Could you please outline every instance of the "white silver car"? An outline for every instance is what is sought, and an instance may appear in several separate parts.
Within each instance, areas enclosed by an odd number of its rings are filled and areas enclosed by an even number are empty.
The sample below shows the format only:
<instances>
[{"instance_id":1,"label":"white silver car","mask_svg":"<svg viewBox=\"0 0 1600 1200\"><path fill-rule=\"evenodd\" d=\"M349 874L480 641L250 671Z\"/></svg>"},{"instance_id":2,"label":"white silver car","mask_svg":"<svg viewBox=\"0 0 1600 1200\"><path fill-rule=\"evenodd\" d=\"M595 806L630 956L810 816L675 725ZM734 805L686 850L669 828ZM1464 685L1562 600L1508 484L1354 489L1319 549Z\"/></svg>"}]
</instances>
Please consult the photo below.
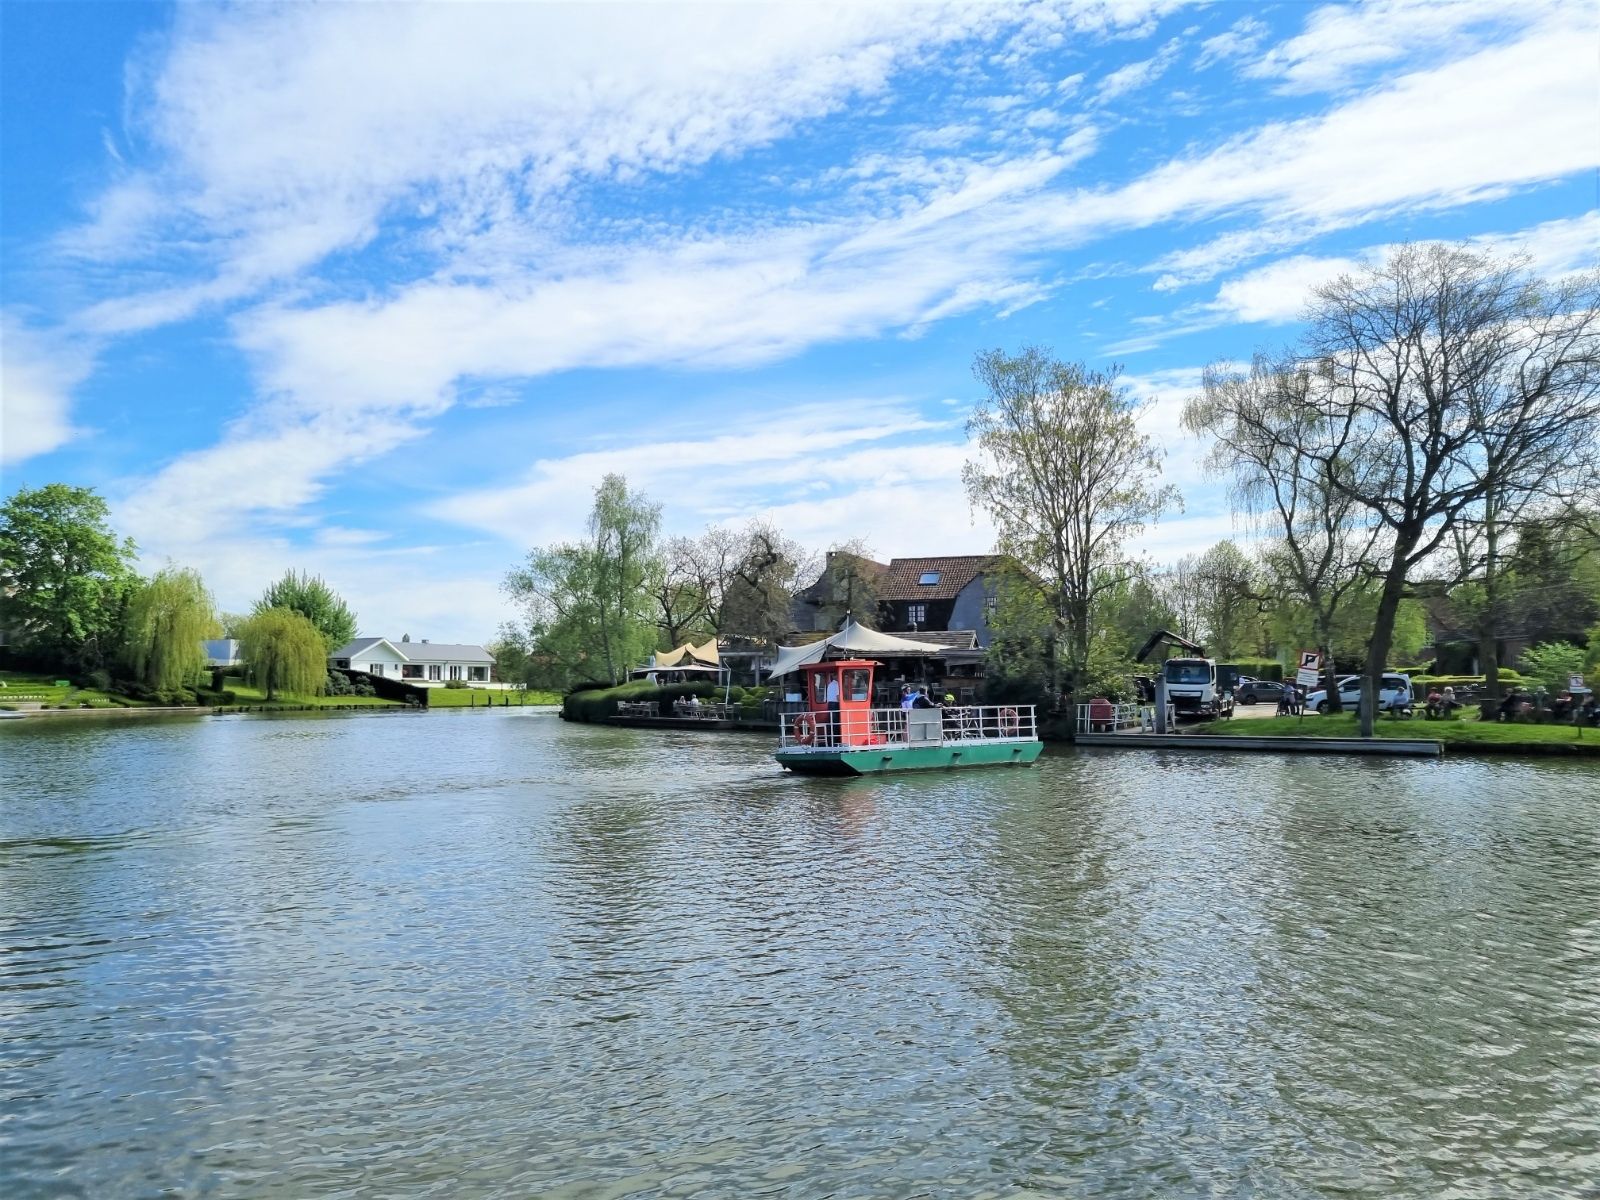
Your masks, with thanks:
<instances>
[{"instance_id":1,"label":"white silver car","mask_svg":"<svg viewBox=\"0 0 1600 1200\"><path fill-rule=\"evenodd\" d=\"M1400 674L1386 674L1381 677L1379 696L1379 709L1386 709L1398 703L1409 704L1413 701L1409 676ZM1360 702L1361 676L1342 676L1338 681L1340 703L1346 710L1353 710ZM1305 702L1307 707L1319 713L1326 713L1328 706L1326 689L1320 689L1309 694Z\"/></svg>"}]
</instances>

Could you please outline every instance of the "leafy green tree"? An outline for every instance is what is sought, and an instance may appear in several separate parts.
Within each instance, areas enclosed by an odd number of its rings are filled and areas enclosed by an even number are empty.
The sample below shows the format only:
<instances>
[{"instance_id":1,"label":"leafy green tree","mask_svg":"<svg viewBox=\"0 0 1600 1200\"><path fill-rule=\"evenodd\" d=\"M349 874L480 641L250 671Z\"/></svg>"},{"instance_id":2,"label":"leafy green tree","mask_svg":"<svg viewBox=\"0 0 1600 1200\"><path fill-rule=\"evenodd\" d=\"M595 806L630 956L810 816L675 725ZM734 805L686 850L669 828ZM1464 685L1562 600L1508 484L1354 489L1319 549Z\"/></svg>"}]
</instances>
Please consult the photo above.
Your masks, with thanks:
<instances>
[{"instance_id":1,"label":"leafy green tree","mask_svg":"<svg viewBox=\"0 0 1600 1200\"><path fill-rule=\"evenodd\" d=\"M323 691L327 681L327 646L323 634L303 614L287 608L267 608L257 612L239 628L241 652L252 681L265 690L266 700L274 699L279 692L313 696Z\"/></svg>"},{"instance_id":2,"label":"leafy green tree","mask_svg":"<svg viewBox=\"0 0 1600 1200\"><path fill-rule=\"evenodd\" d=\"M1199 591L1199 610L1209 654L1221 661L1249 652L1261 650L1262 615L1266 600L1259 569L1232 541L1221 541L1201 555L1195 568Z\"/></svg>"},{"instance_id":3,"label":"leafy green tree","mask_svg":"<svg viewBox=\"0 0 1600 1200\"><path fill-rule=\"evenodd\" d=\"M136 588L129 609L126 649L128 662L136 678L154 690L173 690L194 685L205 664L202 640L217 636L220 630L211 596L197 571L167 566Z\"/></svg>"},{"instance_id":4,"label":"leafy green tree","mask_svg":"<svg viewBox=\"0 0 1600 1200\"><path fill-rule=\"evenodd\" d=\"M117 649L129 594L136 580L131 564L135 551L132 540L119 539L108 523L109 506L94 490L55 483L36 489L19 489L0 508L0 624L36 653L60 666L87 670L101 667Z\"/></svg>"},{"instance_id":5,"label":"leafy green tree","mask_svg":"<svg viewBox=\"0 0 1600 1200\"><path fill-rule=\"evenodd\" d=\"M321 577L290 569L280 579L268 587L254 607L253 616L275 608L285 608L299 613L312 623L323 637L328 652L346 644L357 635L357 617L341 597L329 587Z\"/></svg>"},{"instance_id":6,"label":"leafy green tree","mask_svg":"<svg viewBox=\"0 0 1600 1200\"><path fill-rule=\"evenodd\" d=\"M1584 674L1585 654L1584 649L1568 642L1540 643L1525 651L1520 659L1522 673L1536 680L1551 692L1567 691L1570 676Z\"/></svg>"},{"instance_id":7,"label":"leafy green tree","mask_svg":"<svg viewBox=\"0 0 1600 1200\"><path fill-rule=\"evenodd\" d=\"M978 445L979 457L964 464L963 479L970 502L989 512L998 530L997 549L1016 557L1045 583L1064 638L1068 665L1076 677L1087 670L1093 631L1091 621L1099 597L1138 568L1123 554L1127 542L1179 500L1175 489L1158 485L1162 455L1154 441L1139 431L1137 420L1144 409L1120 383L1120 368L1102 372L1055 359L1042 349L1026 348L1015 357L998 350L979 354L973 368L988 393L969 418L968 433Z\"/></svg>"},{"instance_id":8,"label":"leafy green tree","mask_svg":"<svg viewBox=\"0 0 1600 1200\"><path fill-rule=\"evenodd\" d=\"M665 569L657 549L661 507L630 491L622 475L607 475L597 488L584 540L531 551L525 565L509 573L504 588L528 610L528 629L534 652L566 684L595 678L616 683L655 649L657 638L655 587Z\"/></svg>"},{"instance_id":9,"label":"leafy green tree","mask_svg":"<svg viewBox=\"0 0 1600 1200\"><path fill-rule=\"evenodd\" d=\"M984 695L991 702L1047 703L1052 695L1057 628L1055 609L1046 593L1022 571L1001 566L996 575L993 606L986 620L993 636L986 657Z\"/></svg>"},{"instance_id":10,"label":"leafy green tree","mask_svg":"<svg viewBox=\"0 0 1600 1200\"><path fill-rule=\"evenodd\" d=\"M1158 629L1178 630L1179 618L1162 594L1157 581L1146 569L1137 573L1119 578L1102 594L1095 618L1097 642L1102 643L1098 652L1104 659L1130 662L1152 633Z\"/></svg>"}]
</instances>

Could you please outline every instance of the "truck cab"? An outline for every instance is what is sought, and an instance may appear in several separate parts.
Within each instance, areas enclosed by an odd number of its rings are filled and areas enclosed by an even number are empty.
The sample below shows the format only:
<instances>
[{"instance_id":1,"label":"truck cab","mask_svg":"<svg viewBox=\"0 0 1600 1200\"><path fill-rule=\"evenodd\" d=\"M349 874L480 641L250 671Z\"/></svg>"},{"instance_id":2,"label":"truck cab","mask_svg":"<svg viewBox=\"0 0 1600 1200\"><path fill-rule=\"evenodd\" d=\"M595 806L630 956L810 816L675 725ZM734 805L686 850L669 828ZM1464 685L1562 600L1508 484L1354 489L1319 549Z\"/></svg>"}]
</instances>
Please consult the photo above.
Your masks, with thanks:
<instances>
[{"instance_id":1,"label":"truck cab","mask_svg":"<svg viewBox=\"0 0 1600 1200\"><path fill-rule=\"evenodd\" d=\"M1165 660L1163 671L1167 700L1177 714L1195 717L1213 717L1230 716L1233 708L1233 692L1226 679L1219 676L1219 670L1215 660L1193 657L1176 657Z\"/></svg>"}]
</instances>

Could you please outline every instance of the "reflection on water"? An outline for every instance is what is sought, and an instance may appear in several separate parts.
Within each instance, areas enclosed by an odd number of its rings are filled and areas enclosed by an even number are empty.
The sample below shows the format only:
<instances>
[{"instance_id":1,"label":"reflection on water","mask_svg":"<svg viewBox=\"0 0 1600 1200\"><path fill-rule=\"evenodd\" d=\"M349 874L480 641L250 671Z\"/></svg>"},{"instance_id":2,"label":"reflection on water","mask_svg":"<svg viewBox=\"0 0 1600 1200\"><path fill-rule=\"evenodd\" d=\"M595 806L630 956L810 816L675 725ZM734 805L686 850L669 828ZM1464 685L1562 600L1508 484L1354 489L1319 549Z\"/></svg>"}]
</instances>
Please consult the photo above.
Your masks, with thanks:
<instances>
[{"instance_id":1,"label":"reflection on water","mask_svg":"<svg viewBox=\"0 0 1600 1200\"><path fill-rule=\"evenodd\" d=\"M516 711L64 725L18 721L0 729L0 1181L4 1195L888 1195L1580 1196L1600 1177L1600 821L1594 769L1564 763L1366 762L1084 753L1047 755L1038 768L835 781L781 775L761 738L593 729Z\"/></svg>"}]
</instances>

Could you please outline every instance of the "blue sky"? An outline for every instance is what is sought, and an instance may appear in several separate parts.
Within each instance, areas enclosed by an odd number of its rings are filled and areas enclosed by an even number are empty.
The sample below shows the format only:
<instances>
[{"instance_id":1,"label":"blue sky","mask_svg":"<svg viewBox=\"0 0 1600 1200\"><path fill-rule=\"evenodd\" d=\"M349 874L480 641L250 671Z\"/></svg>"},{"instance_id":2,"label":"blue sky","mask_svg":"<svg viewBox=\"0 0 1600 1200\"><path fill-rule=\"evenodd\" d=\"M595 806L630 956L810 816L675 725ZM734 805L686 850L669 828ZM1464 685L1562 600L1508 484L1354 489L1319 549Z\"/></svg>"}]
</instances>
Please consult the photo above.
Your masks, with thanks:
<instances>
[{"instance_id":1,"label":"blue sky","mask_svg":"<svg viewBox=\"0 0 1600 1200\"><path fill-rule=\"evenodd\" d=\"M1461 237L1527 253L1549 275L1597 265L1600 90L1595 5L1566 3L1205 4L1166 0L1071 0L1025 5L306 5L7 4L0 7L4 491L59 480L100 488L151 568L169 560L201 569L224 608L242 609L285 567L317 570L353 602L365 633L480 641L509 613L498 580L528 547L577 534L601 474L618 470L662 504L669 533L765 515L815 549L860 537L881 557L985 551L993 533L959 487L977 350L1037 343L1096 365L1123 363L1186 504L1140 543L1156 562L1243 535L1177 418L1204 365L1289 339L1309 286L1398 241Z\"/></svg>"}]
</instances>

